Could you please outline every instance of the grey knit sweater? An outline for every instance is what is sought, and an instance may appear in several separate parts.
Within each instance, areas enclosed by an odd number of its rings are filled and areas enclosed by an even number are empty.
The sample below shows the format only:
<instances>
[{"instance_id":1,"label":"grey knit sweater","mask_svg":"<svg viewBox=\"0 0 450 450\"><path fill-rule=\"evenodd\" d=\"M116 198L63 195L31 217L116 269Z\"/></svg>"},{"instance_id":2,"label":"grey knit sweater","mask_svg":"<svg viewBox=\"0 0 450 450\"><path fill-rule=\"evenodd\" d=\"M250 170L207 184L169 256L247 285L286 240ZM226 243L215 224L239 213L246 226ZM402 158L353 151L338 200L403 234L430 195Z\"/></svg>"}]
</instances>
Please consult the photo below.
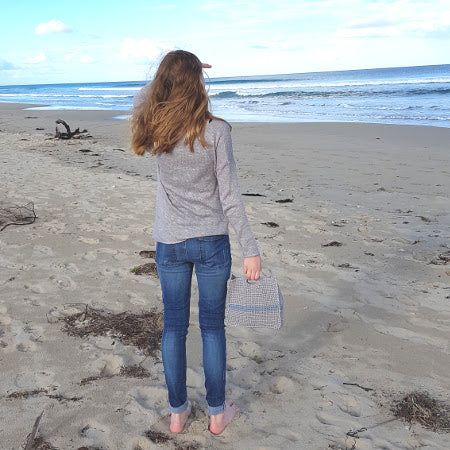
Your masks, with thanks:
<instances>
[{"instance_id":1,"label":"grey knit sweater","mask_svg":"<svg viewBox=\"0 0 450 450\"><path fill-rule=\"evenodd\" d=\"M228 224L230 223L236 233L244 257L255 256L259 254L258 246L250 228L241 196L233 153L231 135L228 124L219 120L213 120L207 124L205 131L205 139L211 147L204 148L197 140L194 146L194 154L182 141L168 154L160 154L156 155L157 177L156 212L153 233L153 238L157 241L168 244L180 242L190 238L222 234L228 234Z\"/></svg>"}]
</instances>

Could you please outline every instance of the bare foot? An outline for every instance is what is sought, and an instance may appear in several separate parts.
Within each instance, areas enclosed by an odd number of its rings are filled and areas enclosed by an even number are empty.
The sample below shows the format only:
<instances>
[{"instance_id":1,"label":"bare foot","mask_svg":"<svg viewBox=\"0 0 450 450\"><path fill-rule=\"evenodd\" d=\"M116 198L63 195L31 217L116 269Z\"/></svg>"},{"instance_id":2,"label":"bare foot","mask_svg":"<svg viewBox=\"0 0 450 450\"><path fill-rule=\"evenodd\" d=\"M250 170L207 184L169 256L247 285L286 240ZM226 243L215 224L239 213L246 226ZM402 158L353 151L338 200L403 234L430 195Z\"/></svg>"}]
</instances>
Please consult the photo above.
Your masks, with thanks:
<instances>
[{"instance_id":1,"label":"bare foot","mask_svg":"<svg viewBox=\"0 0 450 450\"><path fill-rule=\"evenodd\" d=\"M216 435L221 434L227 426L233 419L237 415L239 414L240 410L237 406L235 406L231 400L227 400L224 412L216 415L211 415L211 420L209 428L210 432Z\"/></svg>"},{"instance_id":2,"label":"bare foot","mask_svg":"<svg viewBox=\"0 0 450 450\"><path fill-rule=\"evenodd\" d=\"M180 413L173 413L171 414L171 418L170 431L174 433L180 433L183 431L188 418L191 412L191 405L189 402L187 409Z\"/></svg>"}]
</instances>

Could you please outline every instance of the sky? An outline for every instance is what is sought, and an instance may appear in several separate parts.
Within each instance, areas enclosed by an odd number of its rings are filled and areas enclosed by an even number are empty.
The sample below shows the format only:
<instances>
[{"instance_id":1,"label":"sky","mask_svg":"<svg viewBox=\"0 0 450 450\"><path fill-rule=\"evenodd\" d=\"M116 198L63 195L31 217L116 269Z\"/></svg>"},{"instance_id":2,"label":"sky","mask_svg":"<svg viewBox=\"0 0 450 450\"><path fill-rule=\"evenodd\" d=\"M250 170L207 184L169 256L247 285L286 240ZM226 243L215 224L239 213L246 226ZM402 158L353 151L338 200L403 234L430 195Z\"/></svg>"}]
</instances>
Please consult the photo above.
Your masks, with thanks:
<instances>
[{"instance_id":1,"label":"sky","mask_svg":"<svg viewBox=\"0 0 450 450\"><path fill-rule=\"evenodd\" d=\"M58 2L45 0L32 1L0 0L0 85L148 80L164 53L173 49L184 49L195 53L202 61L213 66L208 72L209 77L280 74L335 70L441 64L450 64L450 0L253 0L157 0L83 0Z\"/></svg>"}]
</instances>

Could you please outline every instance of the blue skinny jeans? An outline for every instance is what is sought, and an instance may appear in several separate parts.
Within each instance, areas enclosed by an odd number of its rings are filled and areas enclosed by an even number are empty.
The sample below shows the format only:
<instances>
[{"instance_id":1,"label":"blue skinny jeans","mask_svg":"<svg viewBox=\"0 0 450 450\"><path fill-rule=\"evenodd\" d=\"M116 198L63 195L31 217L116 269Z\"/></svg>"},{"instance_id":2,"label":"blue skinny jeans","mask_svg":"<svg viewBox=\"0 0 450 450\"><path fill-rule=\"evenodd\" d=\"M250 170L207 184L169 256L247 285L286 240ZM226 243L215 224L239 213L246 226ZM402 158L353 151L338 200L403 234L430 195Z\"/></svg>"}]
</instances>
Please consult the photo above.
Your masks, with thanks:
<instances>
[{"instance_id":1,"label":"blue skinny jeans","mask_svg":"<svg viewBox=\"0 0 450 450\"><path fill-rule=\"evenodd\" d=\"M161 285L164 308L164 325L162 339L162 357L171 413L180 413L188 407L186 383L186 337L188 332L190 312L191 280L194 266L198 283L199 299L199 318L203 347L203 362L207 403L211 415L222 413L225 407L226 342L224 322L226 291L231 269L231 255L228 235L216 235L189 239L175 244L157 243L155 260Z\"/></svg>"}]
</instances>

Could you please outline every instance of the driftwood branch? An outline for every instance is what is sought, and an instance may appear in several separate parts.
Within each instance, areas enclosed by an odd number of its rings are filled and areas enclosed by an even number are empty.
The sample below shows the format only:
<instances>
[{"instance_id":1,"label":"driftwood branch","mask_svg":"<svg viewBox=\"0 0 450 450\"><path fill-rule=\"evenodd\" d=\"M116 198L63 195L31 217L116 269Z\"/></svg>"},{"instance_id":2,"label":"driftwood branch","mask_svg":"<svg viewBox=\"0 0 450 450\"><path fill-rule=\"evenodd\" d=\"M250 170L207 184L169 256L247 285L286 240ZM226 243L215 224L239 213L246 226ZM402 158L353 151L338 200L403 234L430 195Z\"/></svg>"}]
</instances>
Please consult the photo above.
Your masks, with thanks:
<instances>
[{"instance_id":1,"label":"driftwood branch","mask_svg":"<svg viewBox=\"0 0 450 450\"><path fill-rule=\"evenodd\" d=\"M79 128L72 132L69 125L63 120L59 119L55 121L57 125L56 127L55 138L58 139L78 139L87 137L91 136L84 134L89 132L86 129L81 131L80 130ZM64 126L66 130L66 132L61 132L58 128L58 124L60 124Z\"/></svg>"},{"instance_id":2,"label":"driftwood branch","mask_svg":"<svg viewBox=\"0 0 450 450\"><path fill-rule=\"evenodd\" d=\"M32 450L34 447L34 441L39 425L41 419L44 412L44 409L39 416L37 418L34 424L32 431L29 436L26 445L25 450Z\"/></svg>"},{"instance_id":3,"label":"driftwood branch","mask_svg":"<svg viewBox=\"0 0 450 450\"><path fill-rule=\"evenodd\" d=\"M0 231L3 231L7 226L12 225L21 225L32 224L37 217L34 209L34 205L32 201L26 204L21 206L17 205L11 205L8 207L0 207Z\"/></svg>"}]
</instances>

